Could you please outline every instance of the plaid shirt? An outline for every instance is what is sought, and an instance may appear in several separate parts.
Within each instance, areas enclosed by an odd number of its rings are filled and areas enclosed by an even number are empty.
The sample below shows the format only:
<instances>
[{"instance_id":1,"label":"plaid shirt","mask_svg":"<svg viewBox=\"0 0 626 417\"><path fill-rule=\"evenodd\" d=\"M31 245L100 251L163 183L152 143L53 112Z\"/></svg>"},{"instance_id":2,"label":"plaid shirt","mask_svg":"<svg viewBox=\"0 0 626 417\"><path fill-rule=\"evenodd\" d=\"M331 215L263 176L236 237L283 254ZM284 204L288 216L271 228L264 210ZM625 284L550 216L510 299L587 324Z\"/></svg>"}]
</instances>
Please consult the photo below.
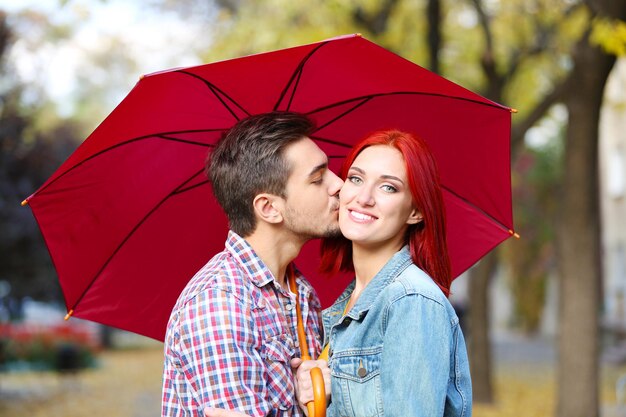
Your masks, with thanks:
<instances>
[{"instance_id":1,"label":"plaid shirt","mask_svg":"<svg viewBox=\"0 0 626 417\"><path fill-rule=\"evenodd\" d=\"M212 258L190 281L179 297L170 317L165 339L162 402L162 416L201 416L206 406L236 410L255 416L303 416L296 399L290 359L300 356L297 334L295 295L279 286L269 270L245 240L231 231L226 242L225 250ZM306 320L307 343L314 358L320 353L320 303L313 289L300 273L296 271L302 313Z\"/></svg>"}]
</instances>

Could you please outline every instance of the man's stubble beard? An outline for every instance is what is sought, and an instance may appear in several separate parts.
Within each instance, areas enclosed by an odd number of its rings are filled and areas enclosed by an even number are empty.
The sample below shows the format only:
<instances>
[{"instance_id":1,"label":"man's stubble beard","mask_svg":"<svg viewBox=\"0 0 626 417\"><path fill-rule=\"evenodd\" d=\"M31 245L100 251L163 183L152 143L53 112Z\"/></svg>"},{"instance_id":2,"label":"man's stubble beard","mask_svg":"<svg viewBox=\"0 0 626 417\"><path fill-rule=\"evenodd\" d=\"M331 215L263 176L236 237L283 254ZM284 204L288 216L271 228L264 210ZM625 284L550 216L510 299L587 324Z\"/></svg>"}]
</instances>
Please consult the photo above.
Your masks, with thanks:
<instances>
[{"instance_id":1,"label":"man's stubble beard","mask_svg":"<svg viewBox=\"0 0 626 417\"><path fill-rule=\"evenodd\" d=\"M298 220L303 220L307 219L310 220L310 217L303 214L295 210L288 208L285 214L285 225L296 235L300 238L306 241L319 238L332 238L341 236L341 232L339 227L338 220L326 226L324 230L320 230L314 225L309 222L298 224Z\"/></svg>"},{"instance_id":2,"label":"man's stubble beard","mask_svg":"<svg viewBox=\"0 0 626 417\"><path fill-rule=\"evenodd\" d=\"M328 228L323 236L319 236L322 238L337 238L342 236L342 234L338 223L336 223Z\"/></svg>"}]
</instances>

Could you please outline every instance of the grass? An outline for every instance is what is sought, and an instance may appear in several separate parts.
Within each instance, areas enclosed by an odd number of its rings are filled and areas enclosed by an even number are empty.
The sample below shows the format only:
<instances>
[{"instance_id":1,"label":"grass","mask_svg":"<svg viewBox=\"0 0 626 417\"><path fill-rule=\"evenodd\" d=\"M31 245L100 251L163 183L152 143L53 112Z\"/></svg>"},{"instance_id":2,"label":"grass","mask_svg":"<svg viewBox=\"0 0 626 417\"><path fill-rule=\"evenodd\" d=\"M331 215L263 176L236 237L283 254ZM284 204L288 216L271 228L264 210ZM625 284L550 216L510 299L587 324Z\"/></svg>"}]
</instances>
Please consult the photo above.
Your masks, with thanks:
<instances>
[{"instance_id":1,"label":"grass","mask_svg":"<svg viewBox=\"0 0 626 417\"><path fill-rule=\"evenodd\" d=\"M473 415L477 417L517 417L521 416L530 417L545 417L553 415L555 401L554 396L555 383L554 372L547 367L541 367L536 364L529 367L501 368L496 370L494 385L494 403L490 405L480 404L475 404Z\"/></svg>"},{"instance_id":2,"label":"grass","mask_svg":"<svg viewBox=\"0 0 626 417\"><path fill-rule=\"evenodd\" d=\"M555 415L556 405L556 374L555 367L549 364L543 366L536 364L527 364L514 366L505 365L497 368L495 378L495 401L492 405L474 404L473 417L547 417ZM626 365L616 366L603 365L601 372L600 400L601 404L600 417L626 417L626 410L622 409L618 414L615 388L616 382L620 376L626 375Z\"/></svg>"},{"instance_id":3,"label":"grass","mask_svg":"<svg viewBox=\"0 0 626 417\"><path fill-rule=\"evenodd\" d=\"M94 369L88 369L74 376L61 376L53 372L0 374L0 416L29 417L151 417L160 415L160 402L162 359L162 348L150 348L137 350L107 351L99 355L98 366Z\"/></svg>"},{"instance_id":4,"label":"grass","mask_svg":"<svg viewBox=\"0 0 626 417\"><path fill-rule=\"evenodd\" d=\"M23 417L101 417L150 417L160 415L160 403L162 351L159 345L151 348L116 351L107 351L100 354L97 368L87 370L73 377L61 377L53 372L0 374L0 416ZM478 417L548 417L554 415L555 400L554 396L556 384L554 369L550 366L531 365L525 366L501 366L496 369L495 382L495 402L491 405L475 404L473 416ZM602 368L602 417L616 417L626 415L617 413L616 406L615 383L620 376L626 374L626 365Z\"/></svg>"}]
</instances>

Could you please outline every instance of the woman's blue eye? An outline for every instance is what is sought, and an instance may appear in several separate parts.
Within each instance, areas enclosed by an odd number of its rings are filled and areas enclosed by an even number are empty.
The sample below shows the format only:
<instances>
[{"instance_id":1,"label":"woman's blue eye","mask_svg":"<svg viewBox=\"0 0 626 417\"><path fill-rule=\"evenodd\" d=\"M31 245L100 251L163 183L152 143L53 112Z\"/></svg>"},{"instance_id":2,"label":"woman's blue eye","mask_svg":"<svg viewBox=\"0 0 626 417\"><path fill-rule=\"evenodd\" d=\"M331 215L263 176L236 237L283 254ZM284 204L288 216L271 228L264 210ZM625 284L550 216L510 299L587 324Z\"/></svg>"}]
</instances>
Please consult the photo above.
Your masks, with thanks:
<instances>
[{"instance_id":1,"label":"woman's blue eye","mask_svg":"<svg viewBox=\"0 0 626 417\"><path fill-rule=\"evenodd\" d=\"M381 188L386 192L393 193L397 192L397 189L391 185L385 184L384 186L383 184Z\"/></svg>"},{"instance_id":2,"label":"woman's blue eye","mask_svg":"<svg viewBox=\"0 0 626 417\"><path fill-rule=\"evenodd\" d=\"M358 184L360 184L362 182L361 178L360 178L356 176L349 176L348 179L351 183Z\"/></svg>"}]
</instances>

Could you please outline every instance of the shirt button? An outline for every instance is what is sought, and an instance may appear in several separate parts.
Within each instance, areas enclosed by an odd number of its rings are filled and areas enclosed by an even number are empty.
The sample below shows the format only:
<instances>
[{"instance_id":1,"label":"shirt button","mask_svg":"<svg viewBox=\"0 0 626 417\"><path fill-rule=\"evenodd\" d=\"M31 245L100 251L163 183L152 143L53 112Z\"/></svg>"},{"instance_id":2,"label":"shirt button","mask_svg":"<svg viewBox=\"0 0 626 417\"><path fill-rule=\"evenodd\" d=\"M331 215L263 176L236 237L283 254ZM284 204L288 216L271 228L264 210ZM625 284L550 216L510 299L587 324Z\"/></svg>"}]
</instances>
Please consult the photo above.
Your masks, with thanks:
<instances>
[{"instance_id":1,"label":"shirt button","mask_svg":"<svg viewBox=\"0 0 626 417\"><path fill-rule=\"evenodd\" d=\"M366 376L367 375L367 371L364 367L360 367L357 371L357 375L362 378Z\"/></svg>"},{"instance_id":2,"label":"shirt button","mask_svg":"<svg viewBox=\"0 0 626 417\"><path fill-rule=\"evenodd\" d=\"M285 305L286 310L291 311L293 309L293 305L291 303L287 303L286 307Z\"/></svg>"}]
</instances>

